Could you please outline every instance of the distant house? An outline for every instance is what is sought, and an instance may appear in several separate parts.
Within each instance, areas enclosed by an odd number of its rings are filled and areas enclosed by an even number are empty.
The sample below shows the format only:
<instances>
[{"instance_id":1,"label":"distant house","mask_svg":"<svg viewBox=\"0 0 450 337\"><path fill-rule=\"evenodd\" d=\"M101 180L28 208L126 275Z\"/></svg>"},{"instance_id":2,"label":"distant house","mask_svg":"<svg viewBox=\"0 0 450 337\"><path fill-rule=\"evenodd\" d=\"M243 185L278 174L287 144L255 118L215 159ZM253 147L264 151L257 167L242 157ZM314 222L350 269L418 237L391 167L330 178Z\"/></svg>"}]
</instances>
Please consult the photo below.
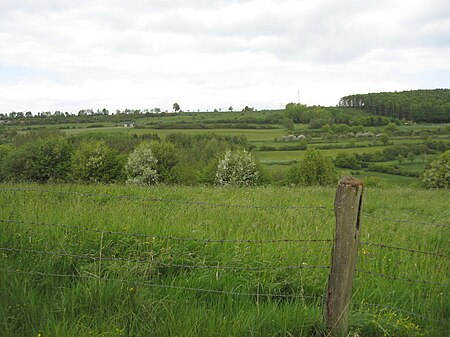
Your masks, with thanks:
<instances>
[{"instance_id":1,"label":"distant house","mask_svg":"<svg viewBox=\"0 0 450 337\"><path fill-rule=\"evenodd\" d=\"M126 121L123 123L123 127L127 128L132 127L136 126L135 125L135 123L131 121Z\"/></svg>"}]
</instances>

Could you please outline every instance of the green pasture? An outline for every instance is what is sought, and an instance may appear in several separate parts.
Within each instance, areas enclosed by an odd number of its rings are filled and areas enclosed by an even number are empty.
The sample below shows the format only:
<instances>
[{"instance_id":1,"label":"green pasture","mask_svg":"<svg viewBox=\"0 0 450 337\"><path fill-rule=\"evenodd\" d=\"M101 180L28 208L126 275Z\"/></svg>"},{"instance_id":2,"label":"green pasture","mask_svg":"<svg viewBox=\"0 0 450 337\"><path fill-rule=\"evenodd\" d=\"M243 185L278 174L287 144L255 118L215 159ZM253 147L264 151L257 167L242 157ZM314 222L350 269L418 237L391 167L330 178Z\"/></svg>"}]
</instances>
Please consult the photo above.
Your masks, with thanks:
<instances>
[{"instance_id":1,"label":"green pasture","mask_svg":"<svg viewBox=\"0 0 450 337\"><path fill-rule=\"evenodd\" d=\"M144 134L150 134L157 133L163 140L168 134L179 133L194 135L209 133L225 136L245 136L250 142L255 141L272 141L276 138L279 138L286 133L280 129L261 130L257 129L148 129L113 127L104 127L106 128L90 129L87 128L83 129L73 129L63 130L67 135L85 133L83 134L98 133L118 132L132 135L133 134L141 135Z\"/></svg>"},{"instance_id":2,"label":"green pasture","mask_svg":"<svg viewBox=\"0 0 450 337\"><path fill-rule=\"evenodd\" d=\"M416 187L420 187L420 180L417 178L397 175L379 172L375 172L364 170L356 170L358 171L351 170L347 170L346 172L350 171L352 175L364 181L368 186L373 187L388 188L399 187L412 188Z\"/></svg>"},{"instance_id":3,"label":"green pasture","mask_svg":"<svg viewBox=\"0 0 450 337\"><path fill-rule=\"evenodd\" d=\"M123 186L43 185L1 185L0 198L0 330L2 336L225 336L319 336L323 331L323 303L329 269L305 266L329 266L331 247L329 242L300 242L288 240L327 240L333 237L334 219L333 210L334 188L299 188L276 187L243 188L168 187L134 188ZM368 186L366 190L359 255L350 311L350 336L444 336L449 330L448 228L432 224L448 225L448 192L404 188L382 189ZM433 255L377 246L377 244L434 253Z\"/></svg>"},{"instance_id":4,"label":"green pasture","mask_svg":"<svg viewBox=\"0 0 450 337\"><path fill-rule=\"evenodd\" d=\"M131 115L131 119L135 120L139 124L145 124L158 122L167 123L189 122L194 121L204 121L208 122L213 121L224 120L232 122L244 118L262 118L270 116L279 113L283 112L279 110L273 110L271 111L255 111L251 112L235 111L231 112L227 111L219 112L184 112L177 114L166 114L162 116L142 117L134 118Z\"/></svg>"},{"instance_id":5,"label":"green pasture","mask_svg":"<svg viewBox=\"0 0 450 337\"><path fill-rule=\"evenodd\" d=\"M255 157L259 159L263 163L283 163L292 161L297 160L297 161L302 159L305 153L304 149L297 151L258 151L254 152ZM333 149L324 149L320 152L333 158L339 153L343 152L352 153L370 153L382 150L385 147L379 146L375 146L371 147L355 148ZM312 144L311 147L315 147Z\"/></svg>"}]
</instances>

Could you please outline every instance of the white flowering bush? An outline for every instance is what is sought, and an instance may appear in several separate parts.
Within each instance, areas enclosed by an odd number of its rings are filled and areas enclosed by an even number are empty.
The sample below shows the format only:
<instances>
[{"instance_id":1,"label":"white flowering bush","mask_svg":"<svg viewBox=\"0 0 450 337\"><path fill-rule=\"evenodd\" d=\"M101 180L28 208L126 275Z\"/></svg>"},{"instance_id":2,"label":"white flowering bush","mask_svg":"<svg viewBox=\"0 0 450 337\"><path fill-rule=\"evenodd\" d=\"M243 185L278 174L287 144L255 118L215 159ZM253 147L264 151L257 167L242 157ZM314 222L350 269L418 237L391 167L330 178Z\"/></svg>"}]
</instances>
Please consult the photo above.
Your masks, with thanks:
<instances>
[{"instance_id":1,"label":"white flowering bush","mask_svg":"<svg viewBox=\"0 0 450 337\"><path fill-rule=\"evenodd\" d=\"M127 175L127 184L138 185L144 186L147 185L152 185L156 184L158 180L158 176L156 168L157 163L157 159L155 158L151 149L151 144L143 143L136 148L129 156L125 167Z\"/></svg>"},{"instance_id":2,"label":"white flowering bush","mask_svg":"<svg viewBox=\"0 0 450 337\"><path fill-rule=\"evenodd\" d=\"M123 164L116 151L112 149L103 141L87 141L80 144L72 157L72 175L74 180L98 183L111 183L123 180Z\"/></svg>"},{"instance_id":3,"label":"white flowering bush","mask_svg":"<svg viewBox=\"0 0 450 337\"><path fill-rule=\"evenodd\" d=\"M215 180L216 184L222 186L232 185L233 186L253 186L258 184L260 180L260 173L257 167L257 163L251 154L245 150L240 150L236 151L227 151L223 159L219 161L217 168Z\"/></svg>"},{"instance_id":4,"label":"white flowering bush","mask_svg":"<svg viewBox=\"0 0 450 337\"><path fill-rule=\"evenodd\" d=\"M424 171L423 176L423 182L427 188L439 188L450 189L450 149L439 156L439 158L431 163L429 168Z\"/></svg>"}]
</instances>

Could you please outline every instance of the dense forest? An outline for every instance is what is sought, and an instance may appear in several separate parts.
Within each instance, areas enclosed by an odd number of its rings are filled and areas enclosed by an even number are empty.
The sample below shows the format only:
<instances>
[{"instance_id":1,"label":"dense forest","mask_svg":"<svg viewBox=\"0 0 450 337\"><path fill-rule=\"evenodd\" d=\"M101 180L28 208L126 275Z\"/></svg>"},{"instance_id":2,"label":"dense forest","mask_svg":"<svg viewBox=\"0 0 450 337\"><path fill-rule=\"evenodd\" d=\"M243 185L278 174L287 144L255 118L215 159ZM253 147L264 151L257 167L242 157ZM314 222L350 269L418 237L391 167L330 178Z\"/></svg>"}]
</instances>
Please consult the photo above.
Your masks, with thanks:
<instances>
[{"instance_id":1,"label":"dense forest","mask_svg":"<svg viewBox=\"0 0 450 337\"><path fill-rule=\"evenodd\" d=\"M436 89L434 90L415 90L399 92L389 92L349 95L341 98L339 105L342 107L359 108L376 115L419 122L424 122L443 123L450 122L450 89Z\"/></svg>"}]
</instances>

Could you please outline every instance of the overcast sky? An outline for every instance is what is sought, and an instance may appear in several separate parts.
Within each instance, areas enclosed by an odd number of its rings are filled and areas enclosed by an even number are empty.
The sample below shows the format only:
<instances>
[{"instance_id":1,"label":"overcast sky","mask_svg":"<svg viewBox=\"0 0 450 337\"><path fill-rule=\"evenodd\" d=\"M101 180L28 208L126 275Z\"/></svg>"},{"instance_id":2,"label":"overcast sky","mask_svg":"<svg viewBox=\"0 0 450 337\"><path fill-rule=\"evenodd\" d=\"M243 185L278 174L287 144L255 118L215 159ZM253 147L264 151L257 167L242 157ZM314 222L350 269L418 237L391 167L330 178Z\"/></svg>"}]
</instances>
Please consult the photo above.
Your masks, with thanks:
<instances>
[{"instance_id":1,"label":"overcast sky","mask_svg":"<svg viewBox=\"0 0 450 337\"><path fill-rule=\"evenodd\" d=\"M229 105L240 110L246 105L261 109L273 109L290 102L297 102L300 90L300 102L310 105L336 105L340 97L348 94L426 88L448 88L450 84L450 8L448 0L339 0L227 0L39 0L0 0L0 112L23 111L76 111L87 108L99 109L152 108L171 109L173 103L177 101L183 110L228 109Z\"/></svg>"}]
</instances>

